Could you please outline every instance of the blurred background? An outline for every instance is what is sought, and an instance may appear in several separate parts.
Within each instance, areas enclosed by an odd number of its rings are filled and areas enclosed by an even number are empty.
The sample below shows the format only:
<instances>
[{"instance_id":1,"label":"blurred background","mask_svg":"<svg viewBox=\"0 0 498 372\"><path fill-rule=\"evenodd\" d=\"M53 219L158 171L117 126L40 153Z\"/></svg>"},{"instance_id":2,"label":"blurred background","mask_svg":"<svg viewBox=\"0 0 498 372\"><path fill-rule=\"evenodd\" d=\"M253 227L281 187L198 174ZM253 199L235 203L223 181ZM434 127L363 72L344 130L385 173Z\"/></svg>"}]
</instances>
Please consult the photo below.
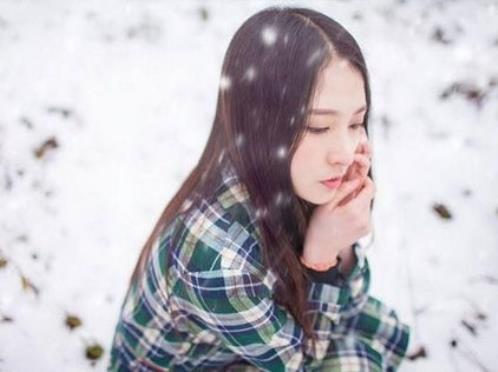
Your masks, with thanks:
<instances>
[{"instance_id":1,"label":"blurred background","mask_svg":"<svg viewBox=\"0 0 498 372\"><path fill-rule=\"evenodd\" d=\"M131 271L148 235L167 202L196 163L205 144L213 119L223 55L234 32L250 15L270 5L293 5L314 8L337 20L351 32L363 50L371 76L372 96L371 137L374 153L373 172L377 190L374 214L375 242L367 251L372 269L371 293L397 309L401 319L412 326L411 346L417 350L416 359L403 363L400 371L497 371L498 297L498 2L493 0L417 1L266 1L64 0L26 1L0 0L0 371L104 371L107 365L112 335Z\"/></svg>"}]
</instances>

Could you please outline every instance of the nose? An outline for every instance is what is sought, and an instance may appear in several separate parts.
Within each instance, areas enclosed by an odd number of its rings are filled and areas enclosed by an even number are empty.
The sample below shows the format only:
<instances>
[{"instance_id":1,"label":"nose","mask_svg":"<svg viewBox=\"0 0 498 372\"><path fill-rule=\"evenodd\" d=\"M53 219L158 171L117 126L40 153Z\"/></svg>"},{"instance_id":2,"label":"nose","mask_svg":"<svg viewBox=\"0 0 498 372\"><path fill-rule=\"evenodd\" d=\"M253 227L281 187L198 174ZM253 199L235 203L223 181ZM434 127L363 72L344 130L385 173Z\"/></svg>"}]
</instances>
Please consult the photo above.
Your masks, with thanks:
<instances>
[{"instance_id":1,"label":"nose","mask_svg":"<svg viewBox=\"0 0 498 372\"><path fill-rule=\"evenodd\" d=\"M344 136L341 138L339 138L329 145L327 152L327 163L334 169L334 173L344 174L348 168L352 163L354 159L355 144L353 139Z\"/></svg>"}]
</instances>

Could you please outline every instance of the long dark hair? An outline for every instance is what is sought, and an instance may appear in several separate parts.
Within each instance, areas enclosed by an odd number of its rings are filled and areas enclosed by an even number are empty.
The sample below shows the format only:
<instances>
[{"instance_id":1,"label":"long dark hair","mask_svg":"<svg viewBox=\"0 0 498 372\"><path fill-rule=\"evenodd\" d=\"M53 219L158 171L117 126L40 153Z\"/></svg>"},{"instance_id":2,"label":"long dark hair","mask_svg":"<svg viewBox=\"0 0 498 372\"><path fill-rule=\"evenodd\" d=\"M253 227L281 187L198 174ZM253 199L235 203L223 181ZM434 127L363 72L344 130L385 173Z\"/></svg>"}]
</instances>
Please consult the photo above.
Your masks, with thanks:
<instances>
[{"instance_id":1,"label":"long dark hair","mask_svg":"<svg viewBox=\"0 0 498 372\"><path fill-rule=\"evenodd\" d=\"M308 109L312 101L320 71L332 60L346 59L363 77L367 108L364 124L368 136L368 116L370 108L370 91L368 73L361 50L352 35L337 22L323 14L306 8L284 7L270 7L253 15L245 21L232 38L223 62L215 116L207 144L198 163L165 208L143 248L130 281L130 287L143 272L155 239L180 211L188 213L184 206L190 202L190 208L196 208L200 199L212 196L217 186L221 169L226 161L230 161L249 194L251 202L255 209L262 212L256 222L257 230L260 235L265 267L276 273L275 301L286 307L303 328L305 335L316 341L313 332L313 320L306 316L306 294L310 281L299 261L309 220L315 206L294 194L290 176L290 162L305 130Z\"/></svg>"}]
</instances>

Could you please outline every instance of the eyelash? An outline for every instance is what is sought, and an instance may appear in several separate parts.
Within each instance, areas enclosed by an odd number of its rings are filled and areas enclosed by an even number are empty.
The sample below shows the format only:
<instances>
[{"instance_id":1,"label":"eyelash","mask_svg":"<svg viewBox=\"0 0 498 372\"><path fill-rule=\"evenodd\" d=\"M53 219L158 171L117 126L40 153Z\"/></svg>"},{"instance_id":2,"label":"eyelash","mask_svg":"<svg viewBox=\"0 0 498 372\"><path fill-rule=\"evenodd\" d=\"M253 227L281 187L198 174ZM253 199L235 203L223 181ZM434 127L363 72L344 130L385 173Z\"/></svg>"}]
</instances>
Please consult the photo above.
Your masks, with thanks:
<instances>
[{"instance_id":1,"label":"eyelash","mask_svg":"<svg viewBox=\"0 0 498 372\"><path fill-rule=\"evenodd\" d=\"M308 125L307 130L310 132L314 134L318 134L323 133L329 129L329 127L321 128L317 128L309 127ZM361 123L351 124L350 128L352 128L355 130L360 129L360 127L363 127L363 123Z\"/></svg>"}]
</instances>

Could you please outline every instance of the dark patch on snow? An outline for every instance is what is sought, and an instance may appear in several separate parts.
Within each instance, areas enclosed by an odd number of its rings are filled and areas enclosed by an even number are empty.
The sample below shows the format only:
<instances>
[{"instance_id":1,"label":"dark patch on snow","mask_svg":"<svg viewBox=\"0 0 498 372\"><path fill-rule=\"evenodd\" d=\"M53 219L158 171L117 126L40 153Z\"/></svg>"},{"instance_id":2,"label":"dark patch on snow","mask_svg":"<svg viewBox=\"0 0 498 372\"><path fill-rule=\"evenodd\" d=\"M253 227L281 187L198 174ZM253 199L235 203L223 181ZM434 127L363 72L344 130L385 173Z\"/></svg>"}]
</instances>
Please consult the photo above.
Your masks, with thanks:
<instances>
[{"instance_id":1,"label":"dark patch on snow","mask_svg":"<svg viewBox=\"0 0 498 372\"><path fill-rule=\"evenodd\" d=\"M34 150L34 153L35 157L39 159L43 157L46 153L48 151L55 148L59 147L59 145L55 137L50 137L41 144L38 148Z\"/></svg>"},{"instance_id":2,"label":"dark patch on snow","mask_svg":"<svg viewBox=\"0 0 498 372\"><path fill-rule=\"evenodd\" d=\"M434 211L438 214L440 218L447 220L449 220L453 218L452 215L449 210L444 204L438 203L434 203L432 207L433 211Z\"/></svg>"}]
</instances>

